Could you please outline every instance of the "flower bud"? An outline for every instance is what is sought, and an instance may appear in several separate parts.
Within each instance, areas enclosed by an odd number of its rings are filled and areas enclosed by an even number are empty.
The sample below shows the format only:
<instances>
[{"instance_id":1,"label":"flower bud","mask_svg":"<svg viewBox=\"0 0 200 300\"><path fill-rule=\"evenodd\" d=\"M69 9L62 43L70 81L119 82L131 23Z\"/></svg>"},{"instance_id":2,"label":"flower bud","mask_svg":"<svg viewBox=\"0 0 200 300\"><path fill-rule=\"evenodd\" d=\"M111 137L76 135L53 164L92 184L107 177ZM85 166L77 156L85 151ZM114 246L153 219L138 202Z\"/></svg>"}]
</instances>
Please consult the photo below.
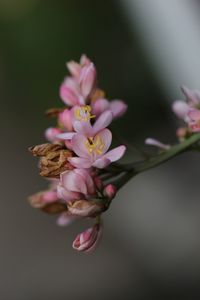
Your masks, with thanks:
<instances>
[{"instance_id":1,"label":"flower bud","mask_svg":"<svg viewBox=\"0 0 200 300\"><path fill-rule=\"evenodd\" d=\"M68 203L68 210L73 216L88 217L94 217L98 215L103 209L103 206L91 200L79 200L77 201Z\"/></svg>"},{"instance_id":2,"label":"flower bud","mask_svg":"<svg viewBox=\"0 0 200 300\"><path fill-rule=\"evenodd\" d=\"M58 133L59 134L63 132L58 128L55 128L51 127L45 130L45 135L46 139L50 142L55 142L60 140L57 138Z\"/></svg>"},{"instance_id":3,"label":"flower bud","mask_svg":"<svg viewBox=\"0 0 200 300\"><path fill-rule=\"evenodd\" d=\"M96 70L93 63L90 63L90 64L83 67L81 73L80 78L80 82L81 90L83 97L87 97L86 98L90 95L94 88L96 83Z\"/></svg>"},{"instance_id":4,"label":"flower bud","mask_svg":"<svg viewBox=\"0 0 200 300\"><path fill-rule=\"evenodd\" d=\"M28 198L28 200L30 204L32 207L40 209L45 212L51 214L55 214L67 211L67 207L65 204L61 203L57 196L57 195L56 191L47 190L47 191L40 192L33 195Z\"/></svg>"},{"instance_id":5,"label":"flower bud","mask_svg":"<svg viewBox=\"0 0 200 300\"><path fill-rule=\"evenodd\" d=\"M108 184L104 189L103 193L105 197L109 199L110 200L112 200L116 195L117 191L116 187L112 184Z\"/></svg>"},{"instance_id":6,"label":"flower bud","mask_svg":"<svg viewBox=\"0 0 200 300\"><path fill-rule=\"evenodd\" d=\"M67 109L66 109L60 113L59 114L58 118L61 125L65 127L69 132L72 131L73 131L72 120L72 115L71 110Z\"/></svg>"},{"instance_id":7,"label":"flower bud","mask_svg":"<svg viewBox=\"0 0 200 300\"><path fill-rule=\"evenodd\" d=\"M74 241L72 246L73 246L74 249L78 251L82 251L88 253L90 253L95 250L96 247L98 242L99 241L102 234L102 226L99 224L95 224L94 226L86 230L78 235Z\"/></svg>"}]
</instances>

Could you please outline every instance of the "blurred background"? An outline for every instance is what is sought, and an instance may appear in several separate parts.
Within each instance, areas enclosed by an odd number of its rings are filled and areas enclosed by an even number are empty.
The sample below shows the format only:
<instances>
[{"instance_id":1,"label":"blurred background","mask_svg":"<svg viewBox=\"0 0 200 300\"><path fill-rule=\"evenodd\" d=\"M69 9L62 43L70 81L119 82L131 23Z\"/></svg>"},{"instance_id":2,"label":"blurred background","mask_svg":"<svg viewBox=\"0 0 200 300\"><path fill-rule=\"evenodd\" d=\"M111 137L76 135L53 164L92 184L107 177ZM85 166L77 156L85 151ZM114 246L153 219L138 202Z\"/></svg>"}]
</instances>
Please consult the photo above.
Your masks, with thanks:
<instances>
[{"instance_id":1,"label":"blurred background","mask_svg":"<svg viewBox=\"0 0 200 300\"><path fill-rule=\"evenodd\" d=\"M27 202L27 196L47 187L46 182L38 176L37 161L26 151L29 146L44 142L43 130L53 123L43 115L48 107L63 106L57 94L59 86L66 73L65 62L72 59L78 60L82 53L86 54L97 64L99 83L106 91L110 98L122 98L128 103L129 109L125 117L115 122L113 130L117 132L121 139L134 146L144 148L144 139L148 136L153 136L167 143L175 142L175 131L178 125L170 109L172 101L181 97L180 86L184 84L191 88L200 88L200 2L196 0L109 0L105 1L87 0L0 0L0 85L1 107L0 113L1 133L1 157L0 264L0 300L105 299L199 299L200 253L200 242L199 155L195 153L185 154L154 170L149 171L136 177L123 188L104 217L104 235L100 245L95 253L89 256L72 251L71 244L74 238L78 233L88 226L89 222L79 222L67 228L60 228L55 225L55 219L31 208ZM129 161L137 159L139 154L128 149L127 157ZM145 149L153 152L151 147Z\"/></svg>"}]
</instances>

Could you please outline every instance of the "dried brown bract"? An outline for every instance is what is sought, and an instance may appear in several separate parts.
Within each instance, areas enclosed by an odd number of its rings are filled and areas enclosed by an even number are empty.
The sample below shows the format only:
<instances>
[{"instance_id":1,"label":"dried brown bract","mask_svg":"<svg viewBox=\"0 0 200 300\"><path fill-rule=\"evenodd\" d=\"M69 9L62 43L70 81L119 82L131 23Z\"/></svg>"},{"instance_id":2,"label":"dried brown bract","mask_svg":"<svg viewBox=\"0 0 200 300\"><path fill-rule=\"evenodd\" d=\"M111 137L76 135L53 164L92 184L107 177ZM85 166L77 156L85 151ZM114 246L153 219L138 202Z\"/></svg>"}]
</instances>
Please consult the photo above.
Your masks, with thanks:
<instances>
[{"instance_id":1,"label":"dried brown bract","mask_svg":"<svg viewBox=\"0 0 200 300\"><path fill-rule=\"evenodd\" d=\"M43 144L39 145L29 148L30 152L35 156L41 157L39 165L40 171L40 175L44 177L54 178L58 178L62 172L73 169L72 165L68 162L68 158L73 156L72 152L64 147L64 145L58 144L54 144L46 143L48 144Z\"/></svg>"}]
</instances>

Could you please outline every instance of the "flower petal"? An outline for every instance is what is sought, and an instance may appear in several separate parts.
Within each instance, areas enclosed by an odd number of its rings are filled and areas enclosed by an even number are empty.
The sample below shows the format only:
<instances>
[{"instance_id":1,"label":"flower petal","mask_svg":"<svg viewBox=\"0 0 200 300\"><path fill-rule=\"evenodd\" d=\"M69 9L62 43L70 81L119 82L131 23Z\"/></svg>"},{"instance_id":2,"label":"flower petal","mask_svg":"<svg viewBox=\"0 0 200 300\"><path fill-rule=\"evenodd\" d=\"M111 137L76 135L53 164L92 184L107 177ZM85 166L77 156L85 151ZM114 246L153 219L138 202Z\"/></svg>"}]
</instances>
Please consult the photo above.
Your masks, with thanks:
<instances>
[{"instance_id":1,"label":"flower petal","mask_svg":"<svg viewBox=\"0 0 200 300\"><path fill-rule=\"evenodd\" d=\"M62 173L61 174L61 183L64 188L69 191L78 192L78 193L87 194L87 186L85 181L83 177L79 174L73 171L67 171Z\"/></svg>"},{"instance_id":2,"label":"flower petal","mask_svg":"<svg viewBox=\"0 0 200 300\"><path fill-rule=\"evenodd\" d=\"M120 100L114 100L110 102L110 109L113 114L114 118L116 118L120 117L125 113L127 109L127 105L124 101Z\"/></svg>"},{"instance_id":3,"label":"flower petal","mask_svg":"<svg viewBox=\"0 0 200 300\"><path fill-rule=\"evenodd\" d=\"M85 158L75 157L71 157L73 158L68 158L68 160L74 167L79 168L90 168L92 166L92 162L89 159Z\"/></svg>"},{"instance_id":4,"label":"flower petal","mask_svg":"<svg viewBox=\"0 0 200 300\"><path fill-rule=\"evenodd\" d=\"M73 151L77 154L77 156L84 158L89 158L90 156L87 148L86 145L88 141L86 137L84 135L80 134L78 134L78 133L74 135L72 139L72 147Z\"/></svg>"},{"instance_id":5,"label":"flower petal","mask_svg":"<svg viewBox=\"0 0 200 300\"><path fill-rule=\"evenodd\" d=\"M185 119L186 116L189 110L189 105L185 102L181 100L176 100L172 105L172 109L175 114L181 119Z\"/></svg>"},{"instance_id":6,"label":"flower petal","mask_svg":"<svg viewBox=\"0 0 200 300\"><path fill-rule=\"evenodd\" d=\"M94 114L98 117L100 114L109 109L110 105L109 101L107 99L101 98L99 99L98 99L95 101L91 103L92 109L93 114Z\"/></svg>"},{"instance_id":7,"label":"flower petal","mask_svg":"<svg viewBox=\"0 0 200 300\"><path fill-rule=\"evenodd\" d=\"M91 165L97 168L102 169L108 166L111 162L109 159L104 156L100 158L95 161L95 162Z\"/></svg>"},{"instance_id":8,"label":"flower petal","mask_svg":"<svg viewBox=\"0 0 200 300\"><path fill-rule=\"evenodd\" d=\"M59 134L56 136L58 139L67 140L71 140L76 133L74 132L66 132L68 133L63 133Z\"/></svg>"},{"instance_id":9,"label":"flower petal","mask_svg":"<svg viewBox=\"0 0 200 300\"><path fill-rule=\"evenodd\" d=\"M93 135L97 134L99 131L109 126L113 119L113 115L111 111L107 110L108 111L103 112L96 121L93 127Z\"/></svg>"},{"instance_id":10,"label":"flower petal","mask_svg":"<svg viewBox=\"0 0 200 300\"><path fill-rule=\"evenodd\" d=\"M107 158L108 159L112 162L119 160L124 154L126 150L126 147L124 145L120 145L122 146L117 147L110 151L106 153L103 157Z\"/></svg>"},{"instance_id":11,"label":"flower petal","mask_svg":"<svg viewBox=\"0 0 200 300\"><path fill-rule=\"evenodd\" d=\"M200 119L200 110L194 109L195 110L191 110L188 112L188 116L191 120L195 121L199 121Z\"/></svg>"}]
</instances>

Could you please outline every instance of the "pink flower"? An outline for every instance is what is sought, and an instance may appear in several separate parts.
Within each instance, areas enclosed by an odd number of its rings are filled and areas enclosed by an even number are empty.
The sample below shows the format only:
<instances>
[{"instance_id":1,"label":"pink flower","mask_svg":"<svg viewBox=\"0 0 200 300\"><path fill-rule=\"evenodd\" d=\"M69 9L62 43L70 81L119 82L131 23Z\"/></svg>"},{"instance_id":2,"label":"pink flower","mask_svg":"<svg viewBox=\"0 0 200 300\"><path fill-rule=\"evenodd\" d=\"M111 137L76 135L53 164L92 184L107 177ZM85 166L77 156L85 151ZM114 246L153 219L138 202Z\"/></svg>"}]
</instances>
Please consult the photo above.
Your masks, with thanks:
<instances>
[{"instance_id":1,"label":"pink flower","mask_svg":"<svg viewBox=\"0 0 200 300\"><path fill-rule=\"evenodd\" d=\"M124 154L126 147L122 145L108 152L107 151L111 145L112 137L111 131L107 129L103 129L93 137L87 137L82 134L75 134L72 139L72 150L76 153L78 157L73 157L68 159L70 163L74 166L78 168L89 168L91 167L104 168L112 162L119 160Z\"/></svg>"},{"instance_id":2,"label":"pink flower","mask_svg":"<svg viewBox=\"0 0 200 300\"><path fill-rule=\"evenodd\" d=\"M90 174L90 170L78 169L74 169L74 170L61 173L60 179L60 183L57 188L58 196L60 198L66 201L67 202L74 201L80 199L84 199L85 197L94 196L96 192L95 185L95 184Z\"/></svg>"},{"instance_id":3,"label":"pink flower","mask_svg":"<svg viewBox=\"0 0 200 300\"><path fill-rule=\"evenodd\" d=\"M196 90L191 90L188 88L184 86L181 89L184 94L186 98L186 102L181 100L177 100L173 103L172 108L172 109L177 116L182 119L187 123L189 121L188 117L188 113L191 109L195 108L199 108L200 104L200 91Z\"/></svg>"},{"instance_id":4,"label":"pink flower","mask_svg":"<svg viewBox=\"0 0 200 300\"><path fill-rule=\"evenodd\" d=\"M189 117L188 123L189 127L192 131L193 132L200 132L200 110L196 109L193 109L188 112L188 119Z\"/></svg>"},{"instance_id":5,"label":"pink flower","mask_svg":"<svg viewBox=\"0 0 200 300\"><path fill-rule=\"evenodd\" d=\"M53 142L59 141L60 139L59 140L58 135L62 133L62 131L58 128L51 127L45 130L45 137L48 141Z\"/></svg>"},{"instance_id":6,"label":"pink flower","mask_svg":"<svg viewBox=\"0 0 200 300\"><path fill-rule=\"evenodd\" d=\"M74 249L78 251L82 251L88 253L90 253L95 250L96 247L99 240L100 240L102 233L102 226L99 224L95 224L94 226L86 230L78 235L74 241L72 246L73 246Z\"/></svg>"},{"instance_id":7,"label":"pink flower","mask_svg":"<svg viewBox=\"0 0 200 300\"><path fill-rule=\"evenodd\" d=\"M163 143L155 139L151 138L147 138L145 141L145 144L154 146L158 147L163 150L169 150L171 146L167 144L163 144Z\"/></svg>"},{"instance_id":8,"label":"pink flower","mask_svg":"<svg viewBox=\"0 0 200 300\"><path fill-rule=\"evenodd\" d=\"M103 129L110 125L113 119L113 115L112 115L111 111L107 111L103 112L95 122L93 126L91 125L90 121L93 116L90 112L91 107L89 106L76 106L71 110L72 114L72 117L71 117L73 129L74 129L74 132L61 133L56 137L58 138L66 140L71 140L77 133L85 135L87 137L92 137L94 136Z\"/></svg>"},{"instance_id":9,"label":"pink flower","mask_svg":"<svg viewBox=\"0 0 200 300\"><path fill-rule=\"evenodd\" d=\"M104 111L109 110L112 112L113 116L113 118L118 118L122 116L126 111L127 110L127 106L124 101L120 100L116 100L108 101L107 99L101 98L94 101L91 103L92 109L92 113L96 115L97 117L101 115Z\"/></svg>"}]
</instances>

